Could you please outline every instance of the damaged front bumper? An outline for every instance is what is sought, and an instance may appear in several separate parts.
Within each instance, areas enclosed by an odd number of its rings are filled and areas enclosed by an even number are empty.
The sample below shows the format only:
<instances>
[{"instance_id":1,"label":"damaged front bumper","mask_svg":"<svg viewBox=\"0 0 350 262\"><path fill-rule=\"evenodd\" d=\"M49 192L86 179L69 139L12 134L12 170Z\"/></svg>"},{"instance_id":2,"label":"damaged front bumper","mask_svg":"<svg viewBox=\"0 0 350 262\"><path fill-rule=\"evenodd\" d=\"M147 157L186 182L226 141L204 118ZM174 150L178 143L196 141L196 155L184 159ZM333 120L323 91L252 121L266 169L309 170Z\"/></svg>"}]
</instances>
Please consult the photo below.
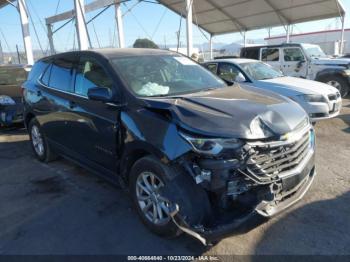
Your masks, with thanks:
<instances>
[{"instance_id":1,"label":"damaged front bumper","mask_svg":"<svg viewBox=\"0 0 350 262\"><path fill-rule=\"evenodd\" d=\"M213 170L215 161L211 160L200 162L196 168L201 169L202 173L200 179L192 174L197 184L201 184L209 194L220 192L221 196L228 197L231 202L239 202L248 207L242 209L242 212L235 210L236 206L225 202L222 206L226 213L235 212L235 216L228 216L228 219L221 220L220 215L216 215L216 219L208 223L190 225L186 220L186 214L181 213L181 203L174 202L170 208L170 214L175 224L184 232L198 239L205 245L242 230L247 231L269 218L280 213L300 200L310 188L316 174L315 167L315 150L314 131L311 129L303 130L300 134L293 142L289 143L284 142L280 144L274 142L267 145L268 153L266 153L266 144L253 147L255 152L259 151L259 157L252 157L245 168L239 167L239 163L235 161L229 161L217 160L222 169L218 168ZM279 164L278 170L284 169L278 175L273 168ZM226 184L224 191L221 183L224 182ZM258 171L254 171L257 166L261 169ZM213 213L217 212L218 209L213 209ZM260 150L265 150L263 156ZM236 178L240 176L240 181ZM274 154L273 158L269 157ZM226 181L221 178L225 177Z\"/></svg>"},{"instance_id":2,"label":"damaged front bumper","mask_svg":"<svg viewBox=\"0 0 350 262\"><path fill-rule=\"evenodd\" d=\"M179 216L177 216L179 209L178 205L173 206L171 214L174 223L184 232L196 238L205 245L207 245L234 233L238 229L247 230L256 226L263 222L264 218L269 218L283 211L297 202L304 196L310 187L316 174L315 169L312 169L308 176L298 185L296 191L285 194L286 199L281 201L263 201L252 211L241 218L236 219L230 223L211 228L205 228L201 226L190 226Z\"/></svg>"}]
</instances>

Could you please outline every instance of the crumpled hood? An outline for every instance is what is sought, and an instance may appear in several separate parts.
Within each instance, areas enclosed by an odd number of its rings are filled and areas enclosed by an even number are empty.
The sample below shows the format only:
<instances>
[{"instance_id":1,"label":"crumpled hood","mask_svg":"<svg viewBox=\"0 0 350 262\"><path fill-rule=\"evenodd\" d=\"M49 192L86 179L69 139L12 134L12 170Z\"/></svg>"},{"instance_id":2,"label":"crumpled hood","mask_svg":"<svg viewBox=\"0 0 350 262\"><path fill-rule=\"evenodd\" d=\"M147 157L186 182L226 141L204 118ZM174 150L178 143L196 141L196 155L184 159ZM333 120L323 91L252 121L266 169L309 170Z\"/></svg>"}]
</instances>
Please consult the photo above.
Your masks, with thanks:
<instances>
[{"instance_id":1,"label":"crumpled hood","mask_svg":"<svg viewBox=\"0 0 350 262\"><path fill-rule=\"evenodd\" d=\"M182 128L201 135L220 137L230 137L246 139L261 139L276 135L282 135L292 131L305 121L307 115L299 105L292 101L270 92L248 86L241 87L237 86L233 86L174 98L147 98L143 99L147 108L157 110L166 110L170 112L174 121ZM260 130L269 130L269 132L263 132Z\"/></svg>"},{"instance_id":2,"label":"crumpled hood","mask_svg":"<svg viewBox=\"0 0 350 262\"><path fill-rule=\"evenodd\" d=\"M273 79L265 80L260 81L269 84L274 84L275 86L274 90L276 91L276 85L278 86L277 87L289 89L290 91L294 91L303 94L320 94L324 95L335 94L337 91L337 89L329 85L323 83L295 77L282 77Z\"/></svg>"},{"instance_id":3,"label":"crumpled hood","mask_svg":"<svg viewBox=\"0 0 350 262\"><path fill-rule=\"evenodd\" d=\"M350 64L350 59L346 59L330 58L321 58L319 59L312 59L312 63L316 65L321 65L338 66L342 66L346 67L347 66Z\"/></svg>"}]
</instances>

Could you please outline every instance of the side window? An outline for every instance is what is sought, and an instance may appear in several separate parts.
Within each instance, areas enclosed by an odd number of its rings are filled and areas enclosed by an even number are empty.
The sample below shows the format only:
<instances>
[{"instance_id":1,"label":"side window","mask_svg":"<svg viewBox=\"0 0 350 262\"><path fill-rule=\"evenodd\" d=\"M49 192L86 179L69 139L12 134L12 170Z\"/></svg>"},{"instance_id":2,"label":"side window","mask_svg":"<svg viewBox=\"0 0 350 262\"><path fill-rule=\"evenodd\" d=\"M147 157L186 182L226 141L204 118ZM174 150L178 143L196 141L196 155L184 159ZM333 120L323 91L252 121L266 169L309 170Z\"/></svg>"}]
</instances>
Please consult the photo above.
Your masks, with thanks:
<instances>
[{"instance_id":1,"label":"side window","mask_svg":"<svg viewBox=\"0 0 350 262\"><path fill-rule=\"evenodd\" d=\"M220 77L221 78L228 81L236 81L237 77L238 76L240 75L241 76L242 74L238 68L231 64L225 63L223 63L219 65L219 74L218 74Z\"/></svg>"},{"instance_id":2,"label":"side window","mask_svg":"<svg viewBox=\"0 0 350 262\"><path fill-rule=\"evenodd\" d=\"M217 71L218 65L215 63L211 64L207 64L206 66L210 71L216 75L217 73Z\"/></svg>"},{"instance_id":3,"label":"side window","mask_svg":"<svg viewBox=\"0 0 350 262\"><path fill-rule=\"evenodd\" d=\"M88 90L95 87L103 87L107 88L112 89L113 83L112 79L108 75L99 63L93 59L82 59L79 63L76 74L75 85L75 93L83 96L87 96Z\"/></svg>"},{"instance_id":4,"label":"side window","mask_svg":"<svg viewBox=\"0 0 350 262\"><path fill-rule=\"evenodd\" d=\"M286 48L283 50L284 56L284 61L287 62L298 62L306 60L300 48Z\"/></svg>"},{"instance_id":5,"label":"side window","mask_svg":"<svg viewBox=\"0 0 350 262\"><path fill-rule=\"evenodd\" d=\"M58 58L60 59L55 60L52 65L51 68L51 72L49 82L49 86L52 88L68 92L72 92L72 81L73 65L72 61L62 58Z\"/></svg>"},{"instance_id":6,"label":"side window","mask_svg":"<svg viewBox=\"0 0 350 262\"><path fill-rule=\"evenodd\" d=\"M277 48L268 48L266 49L262 49L262 56L261 60L266 62L270 61L279 61L279 49Z\"/></svg>"}]
</instances>

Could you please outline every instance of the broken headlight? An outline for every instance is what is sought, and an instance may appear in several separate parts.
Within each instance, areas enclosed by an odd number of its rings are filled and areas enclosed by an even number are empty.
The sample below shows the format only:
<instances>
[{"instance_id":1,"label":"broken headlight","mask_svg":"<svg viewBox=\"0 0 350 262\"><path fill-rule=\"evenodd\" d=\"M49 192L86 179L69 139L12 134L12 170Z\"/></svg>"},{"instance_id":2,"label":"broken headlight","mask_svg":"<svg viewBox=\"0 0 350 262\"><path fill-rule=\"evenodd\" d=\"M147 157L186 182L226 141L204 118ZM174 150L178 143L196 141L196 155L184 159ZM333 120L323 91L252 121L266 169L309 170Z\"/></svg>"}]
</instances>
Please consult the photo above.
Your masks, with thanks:
<instances>
[{"instance_id":1,"label":"broken headlight","mask_svg":"<svg viewBox=\"0 0 350 262\"><path fill-rule=\"evenodd\" d=\"M11 97L4 95L0 95L0 105L14 105L15 103L15 102Z\"/></svg>"},{"instance_id":2,"label":"broken headlight","mask_svg":"<svg viewBox=\"0 0 350 262\"><path fill-rule=\"evenodd\" d=\"M192 147L194 151L201 154L212 155L217 155L224 151L225 150L234 150L239 148L243 146L243 142L241 140L232 138L228 139L224 138L206 138L196 137L186 134L180 132L180 134Z\"/></svg>"}]
</instances>

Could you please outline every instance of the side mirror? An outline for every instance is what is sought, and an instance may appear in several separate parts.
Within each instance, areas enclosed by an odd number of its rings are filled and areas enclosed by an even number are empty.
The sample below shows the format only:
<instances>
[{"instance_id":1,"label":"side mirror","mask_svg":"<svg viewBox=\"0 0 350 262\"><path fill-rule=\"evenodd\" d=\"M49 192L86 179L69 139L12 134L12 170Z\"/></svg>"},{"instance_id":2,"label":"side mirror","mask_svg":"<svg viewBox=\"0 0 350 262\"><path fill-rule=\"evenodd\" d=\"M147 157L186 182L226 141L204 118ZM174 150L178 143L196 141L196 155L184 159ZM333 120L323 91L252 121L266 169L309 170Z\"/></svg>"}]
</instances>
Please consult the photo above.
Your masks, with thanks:
<instances>
[{"instance_id":1,"label":"side mirror","mask_svg":"<svg viewBox=\"0 0 350 262\"><path fill-rule=\"evenodd\" d=\"M302 60L298 62L297 67L299 70L301 68L306 61L304 60Z\"/></svg>"},{"instance_id":2,"label":"side mirror","mask_svg":"<svg viewBox=\"0 0 350 262\"><path fill-rule=\"evenodd\" d=\"M239 73L236 77L235 81L240 83L245 82L246 82L246 79L242 73Z\"/></svg>"},{"instance_id":3,"label":"side mirror","mask_svg":"<svg viewBox=\"0 0 350 262\"><path fill-rule=\"evenodd\" d=\"M90 100L96 101L100 101L106 103L111 102L113 97L110 89L103 87L96 87L94 88L90 88L87 95Z\"/></svg>"}]
</instances>

